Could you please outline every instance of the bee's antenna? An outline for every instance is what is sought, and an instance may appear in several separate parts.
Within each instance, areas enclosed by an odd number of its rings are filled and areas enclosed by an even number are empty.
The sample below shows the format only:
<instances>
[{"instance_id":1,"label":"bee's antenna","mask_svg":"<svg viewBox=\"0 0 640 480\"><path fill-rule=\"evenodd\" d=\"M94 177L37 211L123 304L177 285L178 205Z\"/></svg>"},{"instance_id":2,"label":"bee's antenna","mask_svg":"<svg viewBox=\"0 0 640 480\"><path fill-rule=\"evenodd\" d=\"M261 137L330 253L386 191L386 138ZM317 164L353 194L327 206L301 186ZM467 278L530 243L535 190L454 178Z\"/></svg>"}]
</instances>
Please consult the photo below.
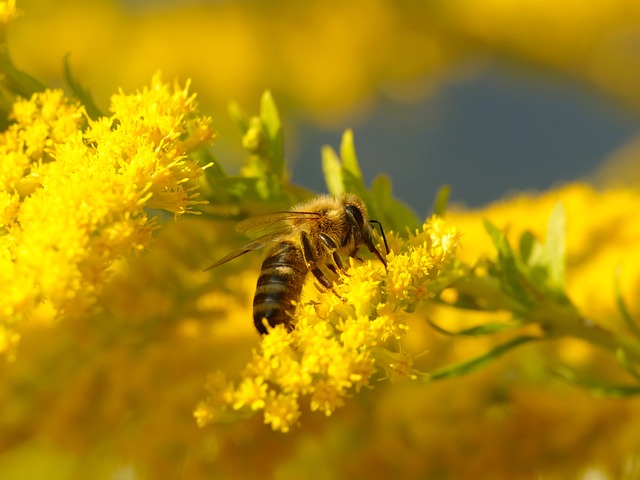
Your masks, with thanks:
<instances>
[{"instance_id":1,"label":"bee's antenna","mask_svg":"<svg viewBox=\"0 0 640 480\"><path fill-rule=\"evenodd\" d=\"M387 254L389 254L389 250L384 230L381 223L377 220L370 220L370 223L378 225L381 235L382 236L386 251Z\"/></svg>"}]
</instances>

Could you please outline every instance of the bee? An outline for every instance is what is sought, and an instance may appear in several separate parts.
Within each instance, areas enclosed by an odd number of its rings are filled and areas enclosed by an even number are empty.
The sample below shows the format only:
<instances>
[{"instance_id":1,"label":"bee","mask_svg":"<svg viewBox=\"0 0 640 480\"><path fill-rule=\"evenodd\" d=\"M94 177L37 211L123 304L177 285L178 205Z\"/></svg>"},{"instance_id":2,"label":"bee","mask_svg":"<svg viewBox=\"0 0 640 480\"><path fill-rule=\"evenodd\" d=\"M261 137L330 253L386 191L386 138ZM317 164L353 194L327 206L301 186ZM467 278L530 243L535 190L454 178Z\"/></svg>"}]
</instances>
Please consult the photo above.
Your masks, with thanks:
<instances>
[{"instance_id":1,"label":"bee","mask_svg":"<svg viewBox=\"0 0 640 480\"><path fill-rule=\"evenodd\" d=\"M256 249L271 245L262 264L253 302L253 322L259 334L267 334L264 319L271 327L283 323L290 332L293 328L292 320L308 273L312 274L321 288L335 292L326 270L336 275L345 272L342 256L347 255L355 258L359 247L365 245L387 268L386 260L373 243L373 224L378 225L388 255L388 247L380 221L368 219L367 210L362 200L354 194L343 194L338 196L322 195L297 205L289 211L263 215L240 222L236 229L241 232L263 232L261 236L210 265L205 271L212 269Z\"/></svg>"}]
</instances>

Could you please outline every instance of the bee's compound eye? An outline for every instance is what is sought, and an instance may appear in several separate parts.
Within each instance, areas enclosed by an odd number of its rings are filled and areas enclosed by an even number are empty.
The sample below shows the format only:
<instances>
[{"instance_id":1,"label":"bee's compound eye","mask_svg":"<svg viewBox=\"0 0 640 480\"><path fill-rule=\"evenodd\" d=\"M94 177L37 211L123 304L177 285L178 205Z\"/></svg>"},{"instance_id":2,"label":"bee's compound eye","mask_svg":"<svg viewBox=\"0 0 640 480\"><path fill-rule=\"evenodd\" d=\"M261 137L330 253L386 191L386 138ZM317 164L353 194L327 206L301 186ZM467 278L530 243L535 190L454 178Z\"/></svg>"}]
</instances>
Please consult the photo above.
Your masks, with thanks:
<instances>
[{"instance_id":1,"label":"bee's compound eye","mask_svg":"<svg viewBox=\"0 0 640 480\"><path fill-rule=\"evenodd\" d=\"M357 206L353 205L346 205L346 210L352 215L356 222L356 223L361 229L364 228L364 220L362 212Z\"/></svg>"}]
</instances>

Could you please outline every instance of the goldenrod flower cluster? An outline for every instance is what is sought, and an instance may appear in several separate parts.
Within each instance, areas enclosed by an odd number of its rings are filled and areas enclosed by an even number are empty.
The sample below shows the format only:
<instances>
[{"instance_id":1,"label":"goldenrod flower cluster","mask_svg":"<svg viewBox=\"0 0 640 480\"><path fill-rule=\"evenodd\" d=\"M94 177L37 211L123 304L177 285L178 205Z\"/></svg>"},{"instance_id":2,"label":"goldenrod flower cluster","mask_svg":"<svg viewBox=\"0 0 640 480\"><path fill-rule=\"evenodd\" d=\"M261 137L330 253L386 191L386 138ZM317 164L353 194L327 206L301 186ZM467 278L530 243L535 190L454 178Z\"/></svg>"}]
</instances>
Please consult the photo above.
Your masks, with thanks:
<instances>
[{"instance_id":1,"label":"goldenrod flower cluster","mask_svg":"<svg viewBox=\"0 0 640 480\"><path fill-rule=\"evenodd\" d=\"M88 118L84 107L69 98L60 90L46 90L15 102L10 115L12 123L0 136L0 283L3 287L0 303L0 353L8 353L19 338L13 327L24 320L35 319L45 322L88 312L116 260L128 254L139 252L148 245L156 222L147 209L164 209L177 216L186 212L197 202L195 188L203 170L188 155L213 137L209 118L198 116L195 95L189 93L189 88L165 84L157 74L149 86L134 94L118 93L111 98L110 115L94 119Z\"/></svg>"},{"instance_id":2,"label":"goldenrod flower cluster","mask_svg":"<svg viewBox=\"0 0 640 480\"><path fill-rule=\"evenodd\" d=\"M387 271L378 261L370 260L360 263L351 259L348 272L335 287L336 293L326 292L313 299L306 299L299 304L295 329L289 333L282 325L274 327L262 339L238 381L228 381L219 373L212 375L208 384L209 398L200 404L195 413L201 427L212 422L247 416L257 411L263 411L264 421L275 430L286 432L298 424L302 402L308 403L310 411L320 411L329 417L354 392L370 385L375 376L393 379L415 378L411 355L402 346L401 340L409 331L404 319L407 310L413 309L425 299L434 297L456 277L457 269L455 258L460 236L455 228L434 215L425 223L421 231L415 232L399 251L389 254ZM401 244L399 239L391 238L391 244Z\"/></svg>"}]
</instances>

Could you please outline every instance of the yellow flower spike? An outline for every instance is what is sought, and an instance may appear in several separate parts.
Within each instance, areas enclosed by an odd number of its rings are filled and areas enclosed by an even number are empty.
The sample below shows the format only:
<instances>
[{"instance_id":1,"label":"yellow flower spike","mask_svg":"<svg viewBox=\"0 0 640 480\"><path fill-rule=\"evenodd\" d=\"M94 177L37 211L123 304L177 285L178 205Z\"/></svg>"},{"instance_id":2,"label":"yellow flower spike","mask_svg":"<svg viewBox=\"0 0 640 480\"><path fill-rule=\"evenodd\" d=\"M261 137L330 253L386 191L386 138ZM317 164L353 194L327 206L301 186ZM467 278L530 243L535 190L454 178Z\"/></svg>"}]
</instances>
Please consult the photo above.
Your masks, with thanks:
<instances>
[{"instance_id":1,"label":"yellow flower spike","mask_svg":"<svg viewBox=\"0 0 640 480\"><path fill-rule=\"evenodd\" d=\"M241 408L255 398L256 384L261 387L259 399L264 399L264 419L274 430L287 431L297 422L300 415L300 402L307 401L311 410L323 412L328 416L343 405L351 394L369 386L378 368L389 379L414 378L418 372L412 368L413 358L407 351L393 352L384 346L388 340L399 340L409 331L404 319L404 311L441 292L432 290L442 276L450 275L454 280L454 256L458 241L457 232L440 219L434 218L424 223L423 230L410 237L399 251L389 254L387 271L376 260L358 261L351 259L347 275L341 276L334 286L334 290L315 295L304 296L298 307L293 331L288 333L282 325L270 327L241 376L240 385L234 389L233 401L218 407L223 413L228 407ZM252 404L259 409L260 402Z\"/></svg>"},{"instance_id":2,"label":"yellow flower spike","mask_svg":"<svg viewBox=\"0 0 640 480\"><path fill-rule=\"evenodd\" d=\"M276 358L290 351L291 349L292 336L283 325L278 325L274 327L267 326L269 334L261 337L261 343L260 345L263 358Z\"/></svg>"},{"instance_id":3,"label":"yellow flower spike","mask_svg":"<svg viewBox=\"0 0 640 480\"><path fill-rule=\"evenodd\" d=\"M273 382L278 385L283 392L290 393L295 393L301 395L305 395L313 390L313 373L306 368L305 364L292 357L285 357L280 362L280 367L272 378Z\"/></svg>"},{"instance_id":4,"label":"yellow flower spike","mask_svg":"<svg viewBox=\"0 0 640 480\"><path fill-rule=\"evenodd\" d=\"M399 352L394 352L386 348L377 347L372 350L372 355L375 359L376 363L382 367L386 373L386 377L392 382L404 379L415 379L422 373L412 367L415 356L401 348Z\"/></svg>"},{"instance_id":5,"label":"yellow flower spike","mask_svg":"<svg viewBox=\"0 0 640 480\"><path fill-rule=\"evenodd\" d=\"M113 97L112 116L92 120L87 117L83 107L67 98L61 90L46 90L15 102L10 115L13 122L0 136L0 201L6 204L1 222L6 232L2 239L5 255L0 261L0 278L12 278L0 304L3 318L12 318L12 325L26 319L39 317L38 306L45 300L51 307L48 311L70 316L85 314L110 274L109 267L117 259L145 248L151 240L151 232L158 224L147 216L145 207L163 208L176 214L188 212L198 194L195 180L203 174L196 162L188 158L183 141L190 140L189 148L196 148L213 136L208 119L198 118L195 96L176 86L173 91L155 75L151 87L131 96L121 92ZM197 129L198 141L189 138L191 126Z\"/></svg>"},{"instance_id":6,"label":"yellow flower spike","mask_svg":"<svg viewBox=\"0 0 640 480\"><path fill-rule=\"evenodd\" d=\"M264 423L270 425L274 431L279 431L285 433L289 432L290 428L296 425L300 416L300 412L297 395L293 394L277 394L270 392L264 411Z\"/></svg>"},{"instance_id":7,"label":"yellow flower spike","mask_svg":"<svg viewBox=\"0 0 640 480\"><path fill-rule=\"evenodd\" d=\"M266 357L254 350L252 353L252 359L247 364L243 372L245 377L253 377L267 379L272 376L273 368L273 363L270 357Z\"/></svg>"},{"instance_id":8,"label":"yellow flower spike","mask_svg":"<svg viewBox=\"0 0 640 480\"><path fill-rule=\"evenodd\" d=\"M375 328L368 328L368 320L360 321L356 319L351 318L347 319L341 319L337 327L340 332L339 340L347 348L355 350L365 347L369 347L375 344L379 341L379 337L376 335L377 331ZM377 321L377 319L372 322L372 323Z\"/></svg>"},{"instance_id":9,"label":"yellow flower spike","mask_svg":"<svg viewBox=\"0 0 640 480\"><path fill-rule=\"evenodd\" d=\"M347 303L354 306L356 315L365 317L369 317L375 304L379 303L380 295L379 283L380 283L378 270L372 262L367 262L359 268L355 268L354 260L350 258L351 266L348 272L348 275L338 289L338 293L346 299Z\"/></svg>"},{"instance_id":10,"label":"yellow flower spike","mask_svg":"<svg viewBox=\"0 0 640 480\"><path fill-rule=\"evenodd\" d=\"M343 393L343 389L336 386L337 385L333 382L322 380L316 383L315 390L310 401L310 407L312 411L319 411L324 412L326 416L330 416L336 409L344 405Z\"/></svg>"},{"instance_id":11,"label":"yellow flower spike","mask_svg":"<svg viewBox=\"0 0 640 480\"><path fill-rule=\"evenodd\" d=\"M247 405L253 411L264 408L268 387L260 376L256 378L245 378L233 393L233 409L238 410Z\"/></svg>"},{"instance_id":12,"label":"yellow flower spike","mask_svg":"<svg viewBox=\"0 0 640 480\"><path fill-rule=\"evenodd\" d=\"M358 352L353 359L350 370L349 379L350 384L356 392L360 392L361 388L369 386L371 379L376 371L375 362L367 350L367 352Z\"/></svg>"},{"instance_id":13,"label":"yellow flower spike","mask_svg":"<svg viewBox=\"0 0 640 480\"><path fill-rule=\"evenodd\" d=\"M244 417L236 412L228 410L222 407L234 401L234 392L233 386L227 380L225 375L221 372L217 372L208 376L205 387L209 394L209 396L206 400L199 403L194 412L197 424L201 427L213 422L225 422L235 420Z\"/></svg>"}]
</instances>

